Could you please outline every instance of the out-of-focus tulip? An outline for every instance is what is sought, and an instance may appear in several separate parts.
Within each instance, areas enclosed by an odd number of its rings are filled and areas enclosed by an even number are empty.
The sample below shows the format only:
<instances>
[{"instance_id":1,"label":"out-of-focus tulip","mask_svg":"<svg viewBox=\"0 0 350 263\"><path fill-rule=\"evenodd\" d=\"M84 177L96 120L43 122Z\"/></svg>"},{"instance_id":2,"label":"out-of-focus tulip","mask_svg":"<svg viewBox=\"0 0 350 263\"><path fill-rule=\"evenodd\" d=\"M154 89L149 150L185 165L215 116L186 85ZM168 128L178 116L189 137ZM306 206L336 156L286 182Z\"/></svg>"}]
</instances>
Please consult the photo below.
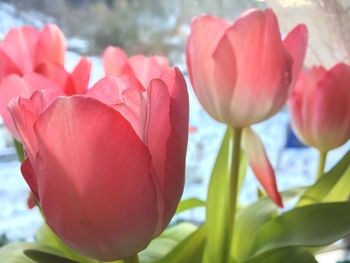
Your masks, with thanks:
<instances>
[{"instance_id":1,"label":"out-of-focus tulip","mask_svg":"<svg viewBox=\"0 0 350 263\"><path fill-rule=\"evenodd\" d=\"M196 18L192 23L190 36L187 43L186 55L188 72L194 90L201 104L212 117L221 122L225 123L234 128L243 128L243 148L246 153L248 161L256 176L268 193L278 206L282 206L281 198L278 192L275 175L261 141L257 134L252 131L249 126L267 119L279 111L285 103L291 88L294 84L303 64L307 42L307 28L303 25L297 25L282 42L276 17L270 8L264 11L254 10L246 12L232 25L223 19L206 15Z\"/></svg>"},{"instance_id":2,"label":"out-of-focus tulip","mask_svg":"<svg viewBox=\"0 0 350 263\"><path fill-rule=\"evenodd\" d=\"M83 254L97 259L107 261L131 256L146 247L152 238L160 234L169 222L175 212L183 190L186 152L188 132L188 94L182 74L176 69L163 66L162 71L137 72L141 74L148 74L147 78L151 79L148 86L142 85L135 77L126 75L122 77L108 76L98 82L84 95L57 98L54 89L37 90L29 100L21 98L10 103L10 110L25 147L28 157L22 166L22 173L42 209L48 224L66 243Z\"/></svg>"},{"instance_id":3,"label":"out-of-focus tulip","mask_svg":"<svg viewBox=\"0 0 350 263\"><path fill-rule=\"evenodd\" d=\"M90 78L91 63L87 58L82 58L74 69L72 73L68 73L64 68L56 64L42 64L39 73L25 73L22 77L18 75L14 74L5 77L0 83L0 113L5 125L15 139L20 140L14 125L12 118L11 118L7 108L11 99L19 97L28 98L37 90L42 89L57 89L61 95L85 94L87 90Z\"/></svg>"},{"instance_id":4,"label":"out-of-focus tulip","mask_svg":"<svg viewBox=\"0 0 350 263\"><path fill-rule=\"evenodd\" d=\"M63 94L69 95L86 93L90 79L91 63L87 58L81 58L72 73L68 73L64 67L64 63L66 48L66 41L64 36L60 29L55 25L46 25L41 31L29 26L20 27L10 30L0 45L0 112L5 124L15 138L19 139L11 119L7 110L7 106L10 100L17 97L28 98L38 89L51 88L55 88L61 90Z\"/></svg>"},{"instance_id":5,"label":"out-of-focus tulip","mask_svg":"<svg viewBox=\"0 0 350 263\"><path fill-rule=\"evenodd\" d=\"M121 76L125 74L135 76L144 86L148 86L151 80L151 76L159 75L163 68L163 67L168 65L168 61L167 58L160 56L154 56L146 57L142 55L135 55L128 58L125 52L121 49L117 47L110 46L105 49L103 56L103 63L106 75L109 76Z\"/></svg>"},{"instance_id":6,"label":"out-of-focus tulip","mask_svg":"<svg viewBox=\"0 0 350 263\"><path fill-rule=\"evenodd\" d=\"M15 74L23 77L28 74L36 73L46 77L54 81L64 89L65 93L69 95L76 94L82 94L86 92L90 76L91 62L85 58L81 59L71 73L67 72L64 67L64 62L66 50L66 41L64 36L60 29L55 25L46 25L41 31L29 26L20 27L10 30L3 40L0 44L0 81L10 75ZM7 93L12 93L5 90L0 94ZM22 96L26 96L24 90ZM2 104L0 107L3 108Z\"/></svg>"},{"instance_id":7,"label":"out-of-focus tulip","mask_svg":"<svg viewBox=\"0 0 350 263\"><path fill-rule=\"evenodd\" d=\"M187 43L187 66L191 82L195 92L201 104L213 118L234 127L246 127L252 124L263 121L278 112L285 103L293 80L299 73L305 53L307 38L307 31L305 26L299 25L287 35L286 40L282 41L276 17L270 8L264 11L254 10L244 13L233 25L219 18L207 15L196 18L192 23L190 36Z\"/></svg>"},{"instance_id":8,"label":"out-of-focus tulip","mask_svg":"<svg viewBox=\"0 0 350 263\"><path fill-rule=\"evenodd\" d=\"M0 45L0 68L3 69L0 73L0 80L7 74L12 73L23 75L27 73L35 72L37 67L43 64L52 63L64 66L64 61L66 49L66 41L64 36L60 29L55 25L46 25L41 32L31 26L24 26L10 30Z\"/></svg>"},{"instance_id":9,"label":"out-of-focus tulip","mask_svg":"<svg viewBox=\"0 0 350 263\"><path fill-rule=\"evenodd\" d=\"M322 67L313 67L308 70L302 71L294 89L291 95L289 103L290 107L292 126L300 139L305 143L320 150L322 152L326 152L342 145L350 138L350 66L341 63L336 65L328 71Z\"/></svg>"}]
</instances>

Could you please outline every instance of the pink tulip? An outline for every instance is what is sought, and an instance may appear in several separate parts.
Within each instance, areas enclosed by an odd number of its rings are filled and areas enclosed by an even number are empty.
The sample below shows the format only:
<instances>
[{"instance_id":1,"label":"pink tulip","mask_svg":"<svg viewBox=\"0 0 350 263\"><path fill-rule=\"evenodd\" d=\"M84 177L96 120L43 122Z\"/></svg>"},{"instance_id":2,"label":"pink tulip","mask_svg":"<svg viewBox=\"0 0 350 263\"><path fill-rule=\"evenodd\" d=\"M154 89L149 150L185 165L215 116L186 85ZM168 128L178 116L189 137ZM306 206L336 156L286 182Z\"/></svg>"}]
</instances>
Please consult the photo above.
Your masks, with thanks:
<instances>
[{"instance_id":1,"label":"pink tulip","mask_svg":"<svg viewBox=\"0 0 350 263\"><path fill-rule=\"evenodd\" d=\"M29 26L24 26L10 30L0 45L0 81L7 76L11 74L16 74L22 76L26 74L35 72L50 78L66 89L66 94L82 94L86 92L88 82L90 73L91 65L90 61L85 58L81 59L72 73L68 73L64 68L64 64L66 49L66 41L64 36L60 29L55 25L46 25L41 31Z\"/></svg>"},{"instance_id":2,"label":"pink tulip","mask_svg":"<svg viewBox=\"0 0 350 263\"><path fill-rule=\"evenodd\" d=\"M12 68L14 72L5 72L8 73L18 73L22 75L33 72L42 64L51 63L57 64L63 66L66 49L66 41L64 35L56 25L46 25L41 32L32 27L26 26L17 28L10 30L0 45L0 68L4 68L7 69ZM0 79L4 78L4 73L1 71Z\"/></svg>"},{"instance_id":3,"label":"pink tulip","mask_svg":"<svg viewBox=\"0 0 350 263\"><path fill-rule=\"evenodd\" d=\"M280 195L278 191L274 172L258 135L251 130L249 126L267 119L279 111L286 102L289 92L294 83L301 69L305 53L307 41L307 28L303 25L296 26L282 42L276 17L270 8L264 11L254 10L246 12L235 22L231 24L220 18L207 15L196 18L192 23L190 36L187 43L186 57L189 76L194 90L201 104L212 117L235 128L243 128L243 148L247 156L249 163L258 179L274 202L279 206L283 206Z\"/></svg>"},{"instance_id":4,"label":"pink tulip","mask_svg":"<svg viewBox=\"0 0 350 263\"><path fill-rule=\"evenodd\" d=\"M247 12L232 24L219 18L206 15L197 18L192 22L191 33L187 43L187 66L191 82L195 92L201 104L213 118L234 127L246 127L252 124L260 122L270 117L280 110L285 103L290 89L292 79L296 78L299 73L305 53L307 36L306 26L301 25L297 27L287 35L286 40L282 42L276 17L270 8L264 11L254 10Z\"/></svg>"},{"instance_id":5,"label":"pink tulip","mask_svg":"<svg viewBox=\"0 0 350 263\"><path fill-rule=\"evenodd\" d=\"M149 75L150 81L148 86L144 86L132 76L126 75L122 77L108 76L101 80L84 95L57 98L54 89L37 90L30 99L21 99L11 101L10 110L24 145L28 157L22 166L22 173L41 207L47 222L54 232L72 247L83 254L99 260L108 261L128 257L145 248L152 238L156 237L167 225L175 212L183 190L186 151L188 131L188 95L183 77L177 69L165 66L156 74L152 71L137 73Z\"/></svg>"},{"instance_id":6,"label":"pink tulip","mask_svg":"<svg viewBox=\"0 0 350 263\"><path fill-rule=\"evenodd\" d=\"M103 54L103 61L105 72L107 76L121 76L125 74L135 76L144 86L148 86L152 78L152 76L157 75L160 73L163 67L168 65L168 61L167 58L160 56L156 56L146 57L142 55L135 55L128 58L126 54L121 48L109 46L105 50Z\"/></svg>"},{"instance_id":7,"label":"pink tulip","mask_svg":"<svg viewBox=\"0 0 350 263\"><path fill-rule=\"evenodd\" d=\"M43 76L36 73L26 73L23 77L13 74L3 79L0 83L0 114L2 118L5 125L12 135L12 136L18 140L21 139L16 129L13 121L8 110L8 103L14 98L22 97L25 98L29 98L36 90L41 89L53 89L64 92L58 84L51 80Z\"/></svg>"},{"instance_id":8,"label":"pink tulip","mask_svg":"<svg viewBox=\"0 0 350 263\"><path fill-rule=\"evenodd\" d=\"M305 143L320 150L322 152L326 152L342 145L350 138L350 66L341 63L336 65L328 71L322 67L313 67L309 70L302 71L290 98L290 107L292 126L300 139Z\"/></svg>"},{"instance_id":9,"label":"pink tulip","mask_svg":"<svg viewBox=\"0 0 350 263\"><path fill-rule=\"evenodd\" d=\"M7 109L7 106L11 99L18 97L29 98L37 89L51 88L55 88L60 90L62 94L70 95L86 93L90 79L91 63L88 59L84 58L81 59L71 73L67 72L64 67L64 60L66 49L66 43L64 35L56 25L46 25L42 31L26 26L17 28L10 30L0 45L0 114L6 126L14 137L18 140L20 139L17 133L13 122Z\"/></svg>"},{"instance_id":10,"label":"pink tulip","mask_svg":"<svg viewBox=\"0 0 350 263\"><path fill-rule=\"evenodd\" d=\"M87 90L90 77L91 62L85 58L82 58L70 75L64 68L56 64L44 64L36 71L40 73L25 73L22 77L15 74L7 75L0 83L0 114L7 129L11 132L12 136L18 140L20 140L14 125L12 118L11 118L7 108L8 104L12 99L17 97L28 98L38 89L57 89L60 94L65 95L84 94Z\"/></svg>"}]
</instances>

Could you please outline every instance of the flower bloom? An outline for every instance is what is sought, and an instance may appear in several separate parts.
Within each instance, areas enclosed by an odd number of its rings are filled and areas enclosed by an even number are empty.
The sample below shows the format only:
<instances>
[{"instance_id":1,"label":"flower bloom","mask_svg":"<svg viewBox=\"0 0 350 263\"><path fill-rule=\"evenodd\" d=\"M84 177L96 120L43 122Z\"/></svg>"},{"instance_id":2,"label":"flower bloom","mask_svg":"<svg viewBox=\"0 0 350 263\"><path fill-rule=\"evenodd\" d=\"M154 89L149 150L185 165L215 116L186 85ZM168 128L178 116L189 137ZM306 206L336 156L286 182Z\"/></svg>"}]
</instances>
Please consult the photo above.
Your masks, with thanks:
<instances>
[{"instance_id":1,"label":"flower bloom","mask_svg":"<svg viewBox=\"0 0 350 263\"><path fill-rule=\"evenodd\" d=\"M89 60L85 58L81 59L71 73L67 72L64 67L64 63L66 50L66 41L64 36L60 29L54 25L46 25L41 31L29 26L20 27L10 30L0 45L0 114L6 126L14 137L19 140L20 139L16 131L12 120L7 109L7 106L11 99L18 97L29 98L37 89L54 88L61 90L65 95L84 94L87 90L90 77L91 64Z\"/></svg>"},{"instance_id":2,"label":"flower bloom","mask_svg":"<svg viewBox=\"0 0 350 263\"><path fill-rule=\"evenodd\" d=\"M206 15L196 18L192 23L190 36L187 43L187 67L193 88L201 104L212 117L233 127L245 127L263 121L278 112L285 103L292 83L299 73L305 54L307 38L307 31L305 25L299 25L289 33L284 41L282 41L276 17L270 8L264 11L254 10L244 13L233 25L219 18Z\"/></svg>"},{"instance_id":3,"label":"flower bloom","mask_svg":"<svg viewBox=\"0 0 350 263\"><path fill-rule=\"evenodd\" d=\"M9 74L15 73L23 76L26 73L35 72L42 64L52 63L63 66L65 57L66 47L66 41L64 35L56 25L46 25L41 32L31 26L26 26L15 28L9 31L0 45L0 79Z\"/></svg>"},{"instance_id":4,"label":"flower bloom","mask_svg":"<svg viewBox=\"0 0 350 263\"><path fill-rule=\"evenodd\" d=\"M342 145L350 138L350 66L342 63L336 65L328 71L322 67L313 67L308 70L302 71L289 100L292 126L299 138L306 144L316 148L322 152L326 152Z\"/></svg>"},{"instance_id":5,"label":"flower bloom","mask_svg":"<svg viewBox=\"0 0 350 263\"><path fill-rule=\"evenodd\" d=\"M165 66L157 73L148 68L142 74L147 75L150 81L148 86L144 86L133 75L125 75L121 77L107 76L94 85L86 94L59 98L56 89L46 89L37 91L28 99L19 98L10 102L10 110L25 147L27 158L21 167L22 173L42 209L48 224L59 237L72 247L83 254L99 260L107 261L129 257L140 251L167 226L175 212L183 190L188 128L188 94L182 74L176 69ZM147 62L148 58L143 57L143 61Z\"/></svg>"},{"instance_id":6,"label":"flower bloom","mask_svg":"<svg viewBox=\"0 0 350 263\"><path fill-rule=\"evenodd\" d=\"M151 56L146 58L142 55L135 55L127 58L127 54L123 50L117 47L110 46L105 49L103 53L103 65L107 76L121 76L125 74L132 75L140 81L144 86L148 86L151 79L152 75L160 74L160 72L164 66L168 66L169 63L166 57L160 56ZM152 74L148 74L148 72Z\"/></svg>"},{"instance_id":7,"label":"flower bloom","mask_svg":"<svg viewBox=\"0 0 350 263\"><path fill-rule=\"evenodd\" d=\"M231 24L221 18L204 15L193 20L191 27L191 33L187 43L186 54L186 61L190 79L194 90L201 104L210 115L218 121L225 123L234 128L243 128L243 148L247 156L248 162L259 181L263 186L268 194L278 206L283 207L280 195L278 191L274 172L266 154L264 147L260 138L249 126L267 119L279 111L286 102L290 89L294 84L301 69L306 50L307 38L307 28L303 25L299 25L292 30L282 42L276 17L270 8L264 11L254 10L246 12L235 22Z\"/></svg>"}]
</instances>

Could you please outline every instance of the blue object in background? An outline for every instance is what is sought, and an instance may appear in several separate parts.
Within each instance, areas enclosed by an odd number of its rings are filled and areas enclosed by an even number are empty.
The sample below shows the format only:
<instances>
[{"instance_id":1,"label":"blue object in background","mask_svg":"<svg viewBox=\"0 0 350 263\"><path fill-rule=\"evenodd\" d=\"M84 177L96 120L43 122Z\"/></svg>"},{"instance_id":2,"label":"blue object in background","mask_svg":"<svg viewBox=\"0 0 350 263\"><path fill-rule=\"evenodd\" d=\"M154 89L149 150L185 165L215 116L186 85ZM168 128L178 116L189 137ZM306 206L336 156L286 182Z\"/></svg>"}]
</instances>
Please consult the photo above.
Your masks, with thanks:
<instances>
[{"instance_id":1,"label":"blue object in background","mask_svg":"<svg viewBox=\"0 0 350 263\"><path fill-rule=\"evenodd\" d=\"M306 148L309 146L307 146L300 141L296 136L293 130L292 129L290 124L288 124L287 131L286 141L285 145L285 149L292 148Z\"/></svg>"}]
</instances>

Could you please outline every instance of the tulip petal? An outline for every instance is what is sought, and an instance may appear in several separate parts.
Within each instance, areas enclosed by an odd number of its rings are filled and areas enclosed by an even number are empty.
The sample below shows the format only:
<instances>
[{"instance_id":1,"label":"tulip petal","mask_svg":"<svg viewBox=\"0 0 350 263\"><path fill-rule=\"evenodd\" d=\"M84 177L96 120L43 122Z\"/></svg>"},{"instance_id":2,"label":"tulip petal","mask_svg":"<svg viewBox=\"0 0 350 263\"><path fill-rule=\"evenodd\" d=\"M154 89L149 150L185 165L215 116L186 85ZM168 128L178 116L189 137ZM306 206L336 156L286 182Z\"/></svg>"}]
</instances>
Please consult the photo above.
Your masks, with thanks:
<instances>
[{"instance_id":1,"label":"tulip petal","mask_svg":"<svg viewBox=\"0 0 350 263\"><path fill-rule=\"evenodd\" d=\"M276 181L275 174L270 162L265 151L263 144L259 136L249 127L243 129L242 147L247 155L248 162L258 180L264 188L270 197L279 207L283 207L283 206L280 194L278 191Z\"/></svg>"},{"instance_id":2,"label":"tulip petal","mask_svg":"<svg viewBox=\"0 0 350 263\"><path fill-rule=\"evenodd\" d=\"M44 77L34 73L28 73L22 78L17 75L11 75L2 80L0 84L0 94L1 92L0 101L0 113L3 119L5 125L16 139L20 140L19 136L17 132L13 121L7 108L9 102L14 98L18 97L29 98L33 93L35 91L42 88L56 88L56 85L49 80Z\"/></svg>"},{"instance_id":3,"label":"tulip petal","mask_svg":"<svg viewBox=\"0 0 350 263\"><path fill-rule=\"evenodd\" d=\"M126 89L130 88L134 88L140 91L146 91L142 86L138 81L138 80L131 76L125 75L121 77L111 76L107 76L98 81L94 86L87 90L87 95L100 101L108 105L113 106L124 102L123 97L123 93Z\"/></svg>"},{"instance_id":4,"label":"tulip petal","mask_svg":"<svg viewBox=\"0 0 350 263\"><path fill-rule=\"evenodd\" d=\"M308 32L307 28L304 24L300 24L293 29L288 34L283 42L284 45L286 49L293 59L292 74L292 80L290 86L292 90L298 78L300 72L302 68L306 52L307 45L308 39Z\"/></svg>"},{"instance_id":5,"label":"tulip petal","mask_svg":"<svg viewBox=\"0 0 350 263\"><path fill-rule=\"evenodd\" d=\"M21 97L17 99L12 100L9 104L9 111L15 123L16 131L21 141L24 145L27 155L32 162L35 163L35 159L38 152L38 148L36 136L33 128L34 124L37 120L41 112L58 96L63 93L58 89L48 88L46 89L42 89L34 92L32 96L28 99Z\"/></svg>"},{"instance_id":6,"label":"tulip petal","mask_svg":"<svg viewBox=\"0 0 350 263\"><path fill-rule=\"evenodd\" d=\"M224 82L226 85L223 87L217 87L215 81L219 78L213 78L215 69L214 68L214 60L213 55L218 43L229 25L225 20L207 15L194 19L191 26L191 35L188 40L186 48L186 60L191 82L195 92L199 100L209 113L211 115L216 119L222 121L218 113L218 105L223 100L231 99L231 97L227 98L223 98L226 96L221 96L221 89L226 87L231 84L233 85L230 80L223 79L220 83ZM217 70L216 76L227 76L226 72L231 71L229 70L235 67L233 63L227 71ZM225 62L231 60L231 50L225 48L225 51L229 51L227 59L224 60ZM222 60L225 58L220 54L217 55L217 60Z\"/></svg>"},{"instance_id":7,"label":"tulip petal","mask_svg":"<svg viewBox=\"0 0 350 263\"><path fill-rule=\"evenodd\" d=\"M30 209L34 208L38 203L38 201L36 197L35 196L32 191L30 191L27 198L27 207ZM23 175L23 170L22 173Z\"/></svg>"},{"instance_id":8,"label":"tulip petal","mask_svg":"<svg viewBox=\"0 0 350 263\"><path fill-rule=\"evenodd\" d=\"M164 227L169 223L172 217L175 212L183 191L185 174L185 163L187 146L189 122L189 101L186 83L182 75L178 68L172 69L169 68L162 71L161 78L167 86L170 94L170 107L169 116L171 127L170 136L167 143L165 168L166 174L164 179L165 206L163 222Z\"/></svg>"},{"instance_id":9,"label":"tulip petal","mask_svg":"<svg viewBox=\"0 0 350 263\"><path fill-rule=\"evenodd\" d=\"M326 151L340 146L346 142L350 137L350 66L342 63L335 66L327 72L322 80L319 83L313 94L313 102L311 110L313 118L311 121L311 129L315 142L315 146L322 151Z\"/></svg>"},{"instance_id":10,"label":"tulip petal","mask_svg":"<svg viewBox=\"0 0 350 263\"><path fill-rule=\"evenodd\" d=\"M122 96L122 102L113 106L117 111L121 113L126 120L130 123L136 133L142 141L146 144L146 124L148 115L149 107L147 100L143 93L133 87L130 87L123 91Z\"/></svg>"},{"instance_id":11,"label":"tulip petal","mask_svg":"<svg viewBox=\"0 0 350 263\"><path fill-rule=\"evenodd\" d=\"M55 82L65 91L66 95L71 95L75 94L75 87L74 82L72 78L68 72L60 65L56 63L44 63L46 64L41 64L36 67L35 72L41 74Z\"/></svg>"},{"instance_id":12,"label":"tulip petal","mask_svg":"<svg viewBox=\"0 0 350 263\"><path fill-rule=\"evenodd\" d=\"M49 62L52 63L56 63L64 67L65 54L66 50L66 42L65 37L61 30L55 25L46 25L40 33L36 48L35 59L35 65L38 65Z\"/></svg>"},{"instance_id":13,"label":"tulip petal","mask_svg":"<svg viewBox=\"0 0 350 263\"><path fill-rule=\"evenodd\" d=\"M10 30L6 36L1 44L1 48L6 54L17 66L21 71L22 74L34 71L33 70L34 56L37 42L39 38L39 32L35 28L28 26L17 28Z\"/></svg>"},{"instance_id":14,"label":"tulip petal","mask_svg":"<svg viewBox=\"0 0 350 263\"><path fill-rule=\"evenodd\" d=\"M149 86L152 79L159 78L160 74L162 70L165 66L168 66L168 61L166 58L158 56L154 56L148 57L141 55L136 55L129 58L129 64L131 67L133 71L135 77L141 82L144 87L148 87Z\"/></svg>"},{"instance_id":15,"label":"tulip petal","mask_svg":"<svg viewBox=\"0 0 350 263\"><path fill-rule=\"evenodd\" d=\"M313 102L315 98L314 94L318 84L324 77L326 74L326 70L322 67L314 67L309 70L304 70L300 72L299 77L291 94L289 101L290 110L291 114L291 123L293 128L300 140L309 145L316 145L312 131L310 128L310 126L313 120Z\"/></svg>"},{"instance_id":16,"label":"tulip petal","mask_svg":"<svg viewBox=\"0 0 350 263\"><path fill-rule=\"evenodd\" d=\"M231 101L231 122L234 127L244 127L261 121L273 115L285 104L291 79L291 74L292 60L282 43L276 17L271 9L263 11L254 10L239 18L232 26L227 29L225 34L229 39L236 55L236 67L237 71L236 82L233 99Z\"/></svg>"},{"instance_id":17,"label":"tulip petal","mask_svg":"<svg viewBox=\"0 0 350 263\"><path fill-rule=\"evenodd\" d=\"M121 76L125 74L133 74L133 72L129 64L128 63L128 58L126 53L121 49L117 47L110 46L105 49L105 50L103 54L103 64L105 72L107 76L113 75L111 76Z\"/></svg>"},{"instance_id":18,"label":"tulip petal","mask_svg":"<svg viewBox=\"0 0 350 263\"><path fill-rule=\"evenodd\" d=\"M76 66L71 74L71 77L74 83L74 87L75 89L74 94L84 94L87 92L89 84L91 71L91 62L90 60L86 58L82 58Z\"/></svg>"},{"instance_id":19,"label":"tulip petal","mask_svg":"<svg viewBox=\"0 0 350 263\"><path fill-rule=\"evenodd\" d=\"M2 94L0 97L0 113L4 123L7 128L16 139L20 141L20 137L17 132L15 125L9 112L8 111L7 106L11 99L15 97L24 96L30 96L28 87L22 78L17 75L10 75L3 80L0 84L0 93Z\"/></svg>"},{"instance_id":20,"label":"tulip petal","mask_svg":"<svg viewBox=\"0 0 350 263\"><path fill-rule=\"evenodd\" d=\"M234 51L231 45L231 43L227 35L224 35L219 42L213 56L215 62L214 69L214 82L213 87L217 87L213 92L213 103L217 102L215 103L216 111L219 116L219 121L227 123L231 123L231 115L229 110L233 96L235 86L237 70L236 69L236 64Z\"/></svg>"},{"instance_id":21,"label":"tulip petal","mask_svg":"<svg viewBox=\"0 0 350 263\"><path fill-rule=\"evenodd\" d=\"M58 98L41 115L35 126L35 130L38 137L40 152L40 169L36 170L38 178L39 197L47 222L56 233L66 242L82 254L105 261L128 257L145 248L153 236L158 217L157 208L156 189L150 171L151 158L147 149L137 136L128 122L114 109L94 99L79 96L64 98Z\"/></svg>"},{"instance_id":22,"label":"tulip petal","mask_svg":"<svg viewBox=\"0 0 350 263\"><path fill-rule=\"evenodd\" d=\"M29 159L28 158L22 163L21 168L21 172L23 176L31 190L31 191L34 196L35 200L39 201L38 188L36 175L35 174L31 163ZM28 204L29 208L33 208L35 205L35 203L32 196L29 196L28 199Z\"/></svg>"},{"instance_id":23,"label":"tulip petal","mask_svg":"<svg viewBox=\"0 0 350 263\"><path fill-rule=\"evenodd\" d=\"M155 79L150 82L150 87L148 88L147 101L148 105L147 120L145 130L145 142L152 156L152 162L155 173L156 182L159 184L158 199L158 209L160 216L156 232L159 233L164 229L164 224L167 225L169 216L166 217L166 222L163 222L166 196L165 179L168 175L166 170L167 148L167 144L171 131L171 124L169 119L170 101L169 91L165 83L159 79Z\"/></svg>"},{"instance_id":24,"label":"tulip petal","mask_svg":"<svg viewBox=\"0 0 350 263\"><path fill-rule=\"evenodd\" d=\"M19 69L16 65L1 48L1 45L0 48L0 81L6 76L12 74L16 74L21 75L21 71Z\"/></svg>"}]
</instances>

